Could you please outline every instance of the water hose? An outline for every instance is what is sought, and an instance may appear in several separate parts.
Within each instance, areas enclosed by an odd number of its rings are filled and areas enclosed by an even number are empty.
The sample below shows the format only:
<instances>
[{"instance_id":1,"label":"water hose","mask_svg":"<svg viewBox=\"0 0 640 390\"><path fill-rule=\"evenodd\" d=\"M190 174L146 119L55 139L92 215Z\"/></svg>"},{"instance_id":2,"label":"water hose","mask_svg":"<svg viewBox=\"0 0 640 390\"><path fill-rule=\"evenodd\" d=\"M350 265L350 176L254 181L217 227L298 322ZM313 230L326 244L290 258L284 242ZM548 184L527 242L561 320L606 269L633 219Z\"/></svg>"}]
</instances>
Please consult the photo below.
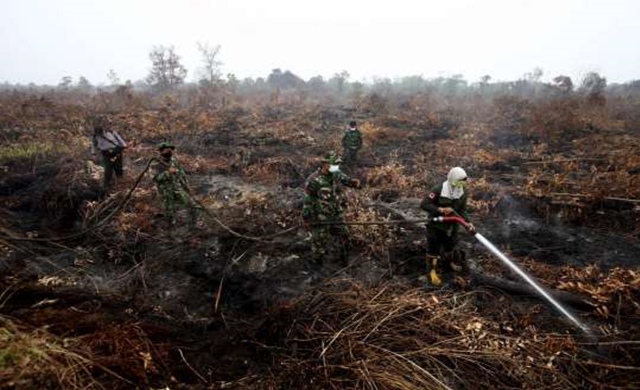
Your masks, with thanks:
<instances>
[{"instance_id":1,"label":"water hose","mask_svg":"<svg viewBox=\"0 0 640 390\"><path fill-rule=\"evenodd\" d=\"M484 246L527 283L565 317L581 329L587 335L593 334L590 328L580 321L556 300L541 286L529 275L499 250L487 239L479 233L473 232L474 237ZM446 216L444 217L436 217L431 220L436 222L457 223L469 230L469 224L464 218L457 216Z\"/></svg>"}]
</instances>

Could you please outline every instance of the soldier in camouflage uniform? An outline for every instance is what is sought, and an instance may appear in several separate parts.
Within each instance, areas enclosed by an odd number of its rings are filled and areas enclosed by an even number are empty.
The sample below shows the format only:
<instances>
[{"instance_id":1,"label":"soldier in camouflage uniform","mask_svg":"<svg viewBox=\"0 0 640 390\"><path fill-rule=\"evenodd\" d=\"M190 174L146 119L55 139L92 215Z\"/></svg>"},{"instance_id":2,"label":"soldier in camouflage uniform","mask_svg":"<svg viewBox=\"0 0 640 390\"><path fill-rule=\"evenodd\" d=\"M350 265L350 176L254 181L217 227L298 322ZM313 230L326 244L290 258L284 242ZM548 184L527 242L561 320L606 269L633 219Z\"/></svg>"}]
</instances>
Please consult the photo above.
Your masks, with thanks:
<instances>
[{"instance_id":1,"label":"soldier in camouflage uniform","mask_svg":"<svg viewBox=\"0 0 640 390\"><path fill-rule=\"evenodd\" d=\"M347 225L338 224L315 225L322 222L341 222L343 212L336 189L338 182L349 187L360 188L360 183L358 179L353 179L340 171L339 166L341 160L335 153L331 152L322 160L322 166L307 179L305 186L305 194L303 210L303 219L307 228L311 233L312 252L315 260L318 264L322 264L324 258L328 256L339 256L342 261L346 263L349 242Z\"/></svg>"},{"instance_id":2,"label":"soldier in camouflage uniform","mask_svg":"<svg viewBox=\"0 0 640 390\"><path fill-rule=\"evenodd\" d=\"M355 121L351 121L342 139L343 152L344 160L345 165L350 165L356 162L357 158L357 154L361 147L363 142L362 135L360 131L357 127L357 123Z\"/></svg>"},{"instance_id":3,"label":"soldier in camouflage uniform","mask_svg":"<svg viewBox=\"0 0 640 390\"><path fill-rule=\"evenodd\" d=\"M197 216L197 208L190 196L186 174L184 170L173 154L175 146L167 142L162 142L157 149L160 155L156 164L156 173L153 179L157 186L158 191L162 199L166 214L172 224L176 224L175 211L176 202L179 202L183 207L187 208L189 216L189 224L195 227Z\"/></svg>"}]
</instances>

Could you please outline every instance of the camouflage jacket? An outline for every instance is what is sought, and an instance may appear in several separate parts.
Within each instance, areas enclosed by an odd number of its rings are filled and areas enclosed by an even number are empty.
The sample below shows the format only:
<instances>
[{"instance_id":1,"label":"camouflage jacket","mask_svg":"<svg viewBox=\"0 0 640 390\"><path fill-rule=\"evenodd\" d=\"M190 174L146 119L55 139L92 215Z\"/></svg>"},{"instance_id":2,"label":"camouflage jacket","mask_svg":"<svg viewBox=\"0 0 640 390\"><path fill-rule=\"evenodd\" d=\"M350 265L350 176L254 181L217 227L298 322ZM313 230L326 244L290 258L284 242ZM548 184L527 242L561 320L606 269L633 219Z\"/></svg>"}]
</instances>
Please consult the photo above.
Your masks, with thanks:
<instances>
[{"instance_id":1,"label":"camouflage jacket","mask_svg":"<svg viewBox=\"0 0 640 390\"><path fill-rule=\"evenodd\" d=\"M362 137L362 133L357 129L348 129L345 133L342 140L342 145L344 149L357 150L361 148L363 141Z\"/></svg>"},{"instance_id":2,"label":"camouflage jacket","mask_svg":"<svg viewBox=\"0 0 640 390\"><path fill-rule=\"evenodd\" d=\"M167 192L188 191L188 184L186 172L174 156L168 161L161 159L157 160L155 168L156 173L153 179L156 183L159 189L163 192ZM172 175L169 171L170 168L175 168L176 172Z\"/></svg>"},{"instance_id":3,"label":"camouflage jacket","mask_svg":"<svg viewBox=\"0 0 640 390\"><path fill-rule=\"evenodd\" d=\"M336 219L340 217L342 213L339 196L336 191L336 187L338 182L344 185L352 187L356 185L354 180L345 174L341 172L323 174L319 169L311 175L307 180L305 186L305 193L303 211L303 218L306 220L315 220L315 221Z\"/></svg>"}]
</instances>

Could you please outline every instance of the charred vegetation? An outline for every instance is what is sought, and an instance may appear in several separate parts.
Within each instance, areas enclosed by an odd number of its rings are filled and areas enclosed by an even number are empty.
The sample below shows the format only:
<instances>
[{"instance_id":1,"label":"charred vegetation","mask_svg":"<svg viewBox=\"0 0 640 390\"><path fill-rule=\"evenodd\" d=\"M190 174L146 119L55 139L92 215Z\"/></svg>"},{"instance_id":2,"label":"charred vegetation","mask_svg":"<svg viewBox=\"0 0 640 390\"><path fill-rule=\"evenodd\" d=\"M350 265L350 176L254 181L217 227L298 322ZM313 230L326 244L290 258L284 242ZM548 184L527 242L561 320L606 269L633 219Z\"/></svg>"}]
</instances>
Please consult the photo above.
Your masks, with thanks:
<instances>
[{"instance_id":1,"label":"charred vegetation","mask_svg":"<svg viewBox=\"0 0 640 390\"><path fill-rule=\"evenodd\" d=\"M268 81L280 86L173 87L172 92L137 91L130 86L98 93L0 92L0 323L0 388L52 388L299 389L550 388L614 388L634 386L639 380L640 284L637 261L640 250L640 182L635 172L640 164L636 89L569 93L542 83L486 84L448 90L429 83L410 93L388 85L355 91L350 83L341 84L342 92L316 91L287 71ZM462 241L476 275L457 278L455 290L427 290L417 280L424 271L425 231L419 204L426 191L457 164L469 170L474 224L486 235L570 306L593 328L598 340L586 337L555 314L468 237ZM327 150L339 151L342 132L350 119L357 119L365 141L358 163L344 169L364 184L361 190L344 189L343 196L352 237L348 264L328 260L321 268L311 260L309 239L301 225L302 186ZM175 227L166 221L147 168L158 141L171 140L189 176L193 196L204 209L195 228L189 228L182 212ZM126 175L107 193L101 192L101 167L89 153L90 118L97 114L109 116L113 126L130 141L125 160Z\"/></svg>"}]
</instances>

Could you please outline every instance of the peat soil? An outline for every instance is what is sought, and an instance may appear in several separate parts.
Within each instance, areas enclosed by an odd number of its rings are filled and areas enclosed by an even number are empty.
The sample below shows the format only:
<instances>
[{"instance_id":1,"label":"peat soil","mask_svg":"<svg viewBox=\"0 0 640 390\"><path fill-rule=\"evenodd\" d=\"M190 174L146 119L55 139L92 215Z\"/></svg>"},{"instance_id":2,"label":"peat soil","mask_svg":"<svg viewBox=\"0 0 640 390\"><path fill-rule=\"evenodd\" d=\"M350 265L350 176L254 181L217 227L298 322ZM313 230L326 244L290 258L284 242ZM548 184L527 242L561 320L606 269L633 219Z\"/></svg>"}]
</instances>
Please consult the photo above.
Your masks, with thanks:
<instances>
[{"instance_id":1,"label":"peat soil","mask_svg":"<svg viewBox=\"0 0 640 390\"><path fill-rule=\"evenodd\" d=\"M102 358L102 365L139 386L204 387L204 382L220 384L265 371L271 362L264 328L278 309L289 305L306 292L332 278L349 277L373 284L390 278L418 284L425 248L425 228L420 224L397 225L394 229L396 239L385 256L369 254L362 246L354 246L347 266L331 260L320 266L311 261L309 239L302 229L264 241L245 240L206 223L193 230L180 224L172 229L155 219L153 234L129 235L119 241L113 238L117 233L108 227L102 232L95 231L69 240L11 242L16 247L6 251L0 263L0 313L26 326L46 329L56 336L86 340L96 360ZM504 195L488 217L474 221L479 232L515 258L525 257L555 265L585 265L595 263L604 268L633 264L640 252L640 243L634 238L584 226L565 224L560 217L551 221L536 214L536 208L525 200ZM0 195L23 193L21 201L6 209L6 228L22 234L44 227L60 235L73 233L81 201L96 200L96 186L78 189L62 213L51 214L38 208L34 188L42 188L51 173L42 171L22 181L2 181ZM237 177L216 175L198 178L198 196L231 201L240 194L250 192L278 197L284 208L299 209L302 189L250 184ZM419 219L426 217L419 209L419 199L397 197L388 202L376 201L376 209L391 218ZM462 244L470 256L492 261L479 243L463 233ZM146 352L145 345L157 362L153 373L131 360L131 352ZM104 382L117 389L131 386L104 373Z\"/></svg>"}]
</instances>

